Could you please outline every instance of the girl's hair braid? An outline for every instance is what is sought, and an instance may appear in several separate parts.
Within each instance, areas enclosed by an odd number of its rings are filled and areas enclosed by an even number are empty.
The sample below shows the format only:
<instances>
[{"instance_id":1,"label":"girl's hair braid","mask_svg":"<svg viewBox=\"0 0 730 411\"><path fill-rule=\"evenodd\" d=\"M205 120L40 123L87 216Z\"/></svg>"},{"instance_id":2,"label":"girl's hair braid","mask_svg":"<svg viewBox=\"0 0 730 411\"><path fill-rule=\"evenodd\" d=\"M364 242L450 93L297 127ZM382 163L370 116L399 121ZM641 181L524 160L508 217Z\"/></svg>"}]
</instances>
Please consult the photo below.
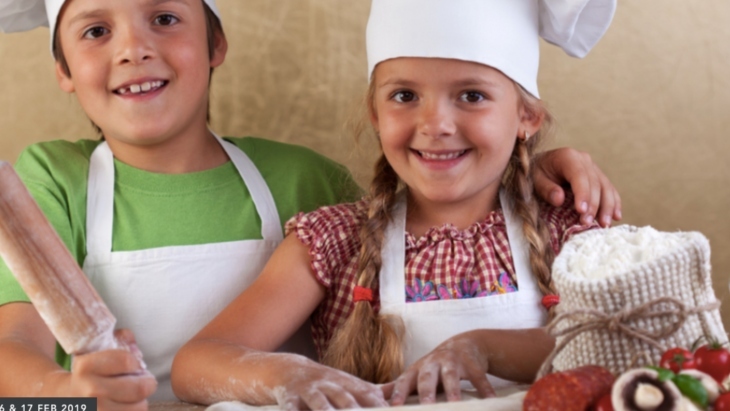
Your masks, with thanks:
<instances>
[{"instance_id":1,"label":"girl's hair braid","mask_svg":"<svg viewBox=\"0 0 730 411\"><path fill-rule=\"evenodd\" d=\"M506 175L505 184L507 191L513 199L516 214L523 220L523 230L529 246L531 267L538 280L538 286L544 295L557 293L552 280L551 269L555 256L551 243L549 230L547 224L539 216L539 205L536 199L531 173L534 162L537 147L552 125L552 118L547 110L540 101L516 85L522 108L526 111L526 115L544 115L543 128L526 141L518 138L510 160L510 169ZM554 317L554 308L549 308L550 317Z\"/></svg>"},{"instance_id":2,"label":"girl's hair braid","mask_svg":"<svg viewBox=\"0 0 730 411\"><path fill-rule=\"evenodd\" d=\"M337 368L374 383L383 383L391 381L403 370L403 359L401 345L402 325L393 318L376 315L370 302L366 301L355 302L353 311L342 325L336 331L322 360L324 364ZM378 276L382 265L381 252L386 227L391 218L390 212L395 202L399 179L385 157L381 155L376 165L374 178L371 184L368 214L368 218L361 227L360 236L362 243L358 265L358 286L372 289L378 281Z\"/></svg>"}]
</instances>

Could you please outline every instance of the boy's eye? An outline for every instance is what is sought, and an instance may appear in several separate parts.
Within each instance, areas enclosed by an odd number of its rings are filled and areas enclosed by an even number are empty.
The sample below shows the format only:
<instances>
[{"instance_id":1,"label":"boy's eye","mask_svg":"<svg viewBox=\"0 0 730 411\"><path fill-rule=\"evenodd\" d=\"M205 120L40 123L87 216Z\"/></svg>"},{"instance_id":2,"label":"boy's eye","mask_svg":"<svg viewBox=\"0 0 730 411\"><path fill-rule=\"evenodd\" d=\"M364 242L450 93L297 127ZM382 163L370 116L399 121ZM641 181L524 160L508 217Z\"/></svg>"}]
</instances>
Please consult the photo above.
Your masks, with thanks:
<instances>
[{"instance_id":1,"label":"boy's eye","mask_svg":"<svg viewBox=\"0 0 730 411\"><path fill-rule=\"evenodd\" d=\"M415 95L413 92L407 91L399 91L399 92L394 93L392 98L396 101L402 103L410 102L414 100L415 100Z\"/></svg>"},{"instance_id":2,"label":"boy's eye","mask_svg":"<svg viewBox=\"0 0 730 411\"><path fill-rule=\"evenodd\" d=\"M155 23L162 26L167 26L172 25L178 22L178 19L174 16L170 14L162 14L164 15L157 16L155 19Z\"/></svg>"},{"instance_id":3,"label":"boy's eye","mask_svg":"<svg viewBox=\"0 0 730 411\"><path fill-rule=\"evenodd\" d=\"M98 27L93 27L89 29L84 32L83 37L86 38L93 39L101 37L109 32L108 31L107 29L103 27L97 26Z\"/></svg>"},{"instance_id":4,"label":"boy's eye","mask_svg":"<svg viewBox=\"0 0 730 411\"><path fill-rule=\"evenodd\" d=\"M468 91L464 93L460 96L460 100L470 103L476 103L481 101L485 99L485 97L482 93L475 91Z\"/></svg>"}]
</instances>

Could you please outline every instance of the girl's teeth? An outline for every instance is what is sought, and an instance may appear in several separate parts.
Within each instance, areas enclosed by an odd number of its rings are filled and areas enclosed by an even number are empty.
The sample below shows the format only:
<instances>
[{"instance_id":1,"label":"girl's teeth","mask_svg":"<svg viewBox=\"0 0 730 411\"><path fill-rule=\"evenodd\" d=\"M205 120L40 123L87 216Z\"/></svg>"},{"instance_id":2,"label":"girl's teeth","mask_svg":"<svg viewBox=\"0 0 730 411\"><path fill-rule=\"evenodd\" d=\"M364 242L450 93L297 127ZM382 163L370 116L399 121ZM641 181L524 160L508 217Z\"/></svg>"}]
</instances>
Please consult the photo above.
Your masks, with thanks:
<instances>
[{"instance_id":1,"label":"girl's teeth","mask_svg":"<svg viewBox=\"0 0 730 411\"><path fill-rule=\"evenodd\" d=\"M150 83L148 82L146 82L141 85L141 90L147 92L145 91L149 91L152 87Z\"/></svg>"},{"instance_id":2,"label":"girl's teeth","mask_svg":"<svg viewBox=\"0 0 730 411\"><path fill-rule=\"evenodd\" d=\"M141 91L141 87L138 85L133 85L129 87L131 88L130 89L131 93L136 94L140 92Z\"/></svg>"},{"instance_id":3,"label":"girl's teeth","mask_svg":"<svg viewBox=\"0 0 730 411\"><path fill-rule=\"evenodd\" d=\"M455 152L444 154L436 154L425 152L419 152L424 159L431 160L447 160L454 159L462 155L465 151L466 150Z\"/></svg>"}]
</instances>

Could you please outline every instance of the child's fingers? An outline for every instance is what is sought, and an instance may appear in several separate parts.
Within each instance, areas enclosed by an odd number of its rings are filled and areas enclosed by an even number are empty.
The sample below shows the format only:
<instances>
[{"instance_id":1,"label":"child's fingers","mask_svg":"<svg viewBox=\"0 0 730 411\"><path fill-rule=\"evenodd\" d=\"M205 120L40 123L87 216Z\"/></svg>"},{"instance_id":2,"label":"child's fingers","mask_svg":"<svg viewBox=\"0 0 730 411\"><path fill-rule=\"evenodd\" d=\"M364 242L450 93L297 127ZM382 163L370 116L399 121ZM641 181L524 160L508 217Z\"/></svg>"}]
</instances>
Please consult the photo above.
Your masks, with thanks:
<instances>
[{"instance_id":1,"label":"child's fingers","mask_svg":"<svg viewBox=\"0 0 730 411\"><path fill-rule=\"evenodd\" d=\"M416 389L416 381L418 373L418 370L410 367L406 372L397 379L394 384L390 401L391 405L395 406L404 404L408 395Z\"/></svg>"},{"instance_id":2,"label":"child's fingers","mask_svg":"<svg viewBox=\"0 0 730 411\"><path fill-rule=\"evenodd\" d=\"M418 374L417 385L419 400L420 404L430 404L436 402L436 394L440 373L440 364L436 362L428 363L421 367Z\"/></svg>"},{"instance_id":3,"label":"child's fingers","mask_svg":"<svg viewBox=\"0 0 730 411\"><path fill-rule=\"evenodd\" d=\"M320 390L316 389L311 389L306 391L301 394L301 400L312 410L331 410L335 408L330 404L328 399ZM296 410L300 408L298 408L286 408ZM290 402L291 405L295 402Z\"/></svg>"},{"instance_id":4,"label":"child's fingers","mask_svg":"<svg viewBox=\"0 0 730 411\"><path fill-rule=\"evenodd\" d=\"M324 383L318 386L319 390L327 397L328 403L336 409L342 409L361 408L358 402L352 394L338 384L332 383Z\"/></svg>"},{"instance_id":5,"label":"child's fingers","mask_svg":"<svg viewBox=\"0 0 730 411\"><path fill-rule=\"evenodd\" d=\"M447 401L457 401L461 400L461 376L453 364L444 364L441 369L441 381Z\"/></svg>"},{"instance_id":6,"label":"child's fingers","mask_svg":"<svg viewBox=\"0 0 730 411\"><path fill-rule=\"evenodd\" d=\"M602 181L601 205L598 213L599 215L599 222L602 227L609 227L613 219L620 220L622 215L621 208L621 199L619 193L604 174L600 173L599 175Z\"/></svg>"},{"instance_id":7,"label":"child's fingers","mask_svg":"<svg viewBox=\"0 0 730 411\"><path fill-rule=\"evenodd\" d=\"M486 372L483 368L475 366L467 366L466 373L467 378L477 391L480 398L486 398L495 397L496 394L487 377Z\"/></svg>"},{"instance_id":8,"label":"child's fingers","mask_svg":"<svg viewBox=\"0 0 730 411\"><path fill-rule=\"evenodd\" d=\"M393 394L393 393L395 386L395 382L391 382L381 385L380 387L383 396L386 400L390 400Z\"/></svg>"},{"instance_id":9,"label":"child's fingers","mask_svg":"<svg viewBox=\"0 0 730 411\"><path fill-rule=\"evenodd\" d=\"M106 377L139 373L143 370L138 359L129 351L119 349L117 350L108 350L76 356L72 364L72 372L79 374L88 374Z\"/></svg>"},{"instance_id":10,"label":"child's fingers","mask_svg":"<svg viewBox=\"0 0 730 411\"><path fill-rule=\"evenodd\" d=\"M110 378L108 380L108 384L110 388L110 393L108 397L115 402L125 404L132 404L139 403L145 400L154 393L157 387L157 383L155 377L150 373L146 371L137 375L128 375Z\"/></svg>"}]
</instances>

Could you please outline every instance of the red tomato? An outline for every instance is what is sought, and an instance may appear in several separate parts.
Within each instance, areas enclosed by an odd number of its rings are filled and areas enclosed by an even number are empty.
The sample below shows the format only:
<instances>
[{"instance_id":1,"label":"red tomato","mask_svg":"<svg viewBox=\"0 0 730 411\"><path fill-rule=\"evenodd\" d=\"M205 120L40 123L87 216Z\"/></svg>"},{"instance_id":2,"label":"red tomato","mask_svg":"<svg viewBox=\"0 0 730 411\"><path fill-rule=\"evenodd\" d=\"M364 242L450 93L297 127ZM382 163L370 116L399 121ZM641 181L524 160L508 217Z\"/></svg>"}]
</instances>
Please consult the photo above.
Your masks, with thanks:
<instances>
[{"instance_id":1,"label":"red tomato","mask_svg":"<svg viewBox=\"0 0 730 411\"><path fill-rule=\"evenodd\" d=\"M713 410L716 411L730 411L730 392L726 392L726 393L721 394L717 399L713 405Z\"/></svg>"},{"instance_id":2,"label":"red tomato","mask_svg":"<svg viewBox=\"0 0 730 411\"><path fill-rule=\"evenodd\" d=\"M675 348L671 348L664 352L660 360L659 366L663 368L668 369L676 373L683 369L692 369L696 368L696 359L692 353L692 352L686 349L677 347Z\"/></svg>"},{"instance_id":3,"label":"red tomato","mask_svg":"<svg viewBox=\"0 0 730 411\"><path fill-rule=\"evenodd\" d=\"M730 352L718 344L708 344L700 347L695 351L694 356L697 369L711 376L721 385L723 381L730 373Z\"/></svg>"},{"instance_id":4,"label":"red tomato","mask_svg":"<svg viewBox=\"0 0 730 411\"><path fill-rule=\"evenodd\" d=\"M608 393L599 398L599 399L593 406L590 410L593 411L614 411L612 404L611 397L611 393Z\"/></svg>"}]
</instances>

